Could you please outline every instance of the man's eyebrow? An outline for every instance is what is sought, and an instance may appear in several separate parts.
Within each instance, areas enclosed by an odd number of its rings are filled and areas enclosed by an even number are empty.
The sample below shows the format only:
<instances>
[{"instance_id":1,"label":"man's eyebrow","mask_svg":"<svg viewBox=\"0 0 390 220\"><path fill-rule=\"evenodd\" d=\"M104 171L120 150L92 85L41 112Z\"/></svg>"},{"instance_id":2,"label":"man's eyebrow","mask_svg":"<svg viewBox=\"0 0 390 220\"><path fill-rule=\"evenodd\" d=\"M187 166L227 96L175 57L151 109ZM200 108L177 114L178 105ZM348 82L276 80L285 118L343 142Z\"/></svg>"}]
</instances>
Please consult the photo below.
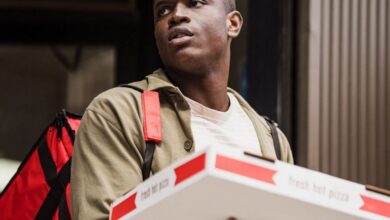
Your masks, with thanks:
<instances>
[{"instance_id":1,"label":"man's eyebrow","mask_svg":"<svg viewBox=\"0 0 390 220\"><path fill-rule=\"evenodd\" d=\"M162 4L166 2L167 1L161 0L154 0L154 4L153 8L155 9L156 8Z\"/></svg>"}]
</instances>

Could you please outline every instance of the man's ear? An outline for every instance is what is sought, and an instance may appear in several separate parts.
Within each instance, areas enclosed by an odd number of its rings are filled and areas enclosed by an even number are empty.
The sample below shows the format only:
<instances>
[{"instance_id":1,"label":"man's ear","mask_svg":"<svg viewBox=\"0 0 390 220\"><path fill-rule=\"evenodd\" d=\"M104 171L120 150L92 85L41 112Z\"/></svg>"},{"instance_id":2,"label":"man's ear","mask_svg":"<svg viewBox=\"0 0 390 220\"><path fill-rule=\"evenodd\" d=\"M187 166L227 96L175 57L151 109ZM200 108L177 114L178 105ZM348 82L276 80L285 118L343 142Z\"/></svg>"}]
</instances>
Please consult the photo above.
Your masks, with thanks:
<instances>
[{"instance_id":1,"label":"man's ear","mask_svg":"<svg viewBox=\"0 0 390 220\"><path fill-rule=\"evenodd\" d=\"M228 35L230 38L234 38L238 36L242 27L243 23L243 18L240 12L238 11L231 11L227 16L227 23Z\"/></svg>"}]
</instances>

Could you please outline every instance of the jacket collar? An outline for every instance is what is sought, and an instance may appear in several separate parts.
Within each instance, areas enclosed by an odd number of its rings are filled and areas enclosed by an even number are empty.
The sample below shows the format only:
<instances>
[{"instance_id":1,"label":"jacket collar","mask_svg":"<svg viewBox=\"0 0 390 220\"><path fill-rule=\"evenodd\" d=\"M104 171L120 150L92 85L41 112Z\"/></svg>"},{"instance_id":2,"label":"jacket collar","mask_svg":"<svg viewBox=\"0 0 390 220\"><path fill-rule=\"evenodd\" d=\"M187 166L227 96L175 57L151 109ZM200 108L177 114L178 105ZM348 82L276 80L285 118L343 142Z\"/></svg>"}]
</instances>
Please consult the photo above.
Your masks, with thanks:
<instances>
[{"instance_id":1,"label":"jacket collar","mask_svg":"<svg viewBox=\"0 0 390 220\"><path fill-rule=\"evenodd\" d=\"M147 88L145 89L150 90L157 90L164 89L173 90L177 90L179 89L175 86L173 84L168 78L166 74L162 68L155 70L153 73L147 76L146 75Z\"/></svg>"},{"instance_id":2,"label":"jacket collar","mask_svg":"<svg viewBox=\"0 0 390 220\"><path fill-rule=\"evenodd\" d=\"M158 90L165 89L170 92L177 93L181 93L178 87L175 86L168 78L166 74L162 68L156 70L151 74L147 76L146 77L147 86L146 87L147 90L154 90L152 91ZM232 93L238 100L242 107L243 107L248 111L254 111L250 106L245 99L240 96L236 91L231 88L228 88L228 92Z\"/></svg>"}]
</instances>

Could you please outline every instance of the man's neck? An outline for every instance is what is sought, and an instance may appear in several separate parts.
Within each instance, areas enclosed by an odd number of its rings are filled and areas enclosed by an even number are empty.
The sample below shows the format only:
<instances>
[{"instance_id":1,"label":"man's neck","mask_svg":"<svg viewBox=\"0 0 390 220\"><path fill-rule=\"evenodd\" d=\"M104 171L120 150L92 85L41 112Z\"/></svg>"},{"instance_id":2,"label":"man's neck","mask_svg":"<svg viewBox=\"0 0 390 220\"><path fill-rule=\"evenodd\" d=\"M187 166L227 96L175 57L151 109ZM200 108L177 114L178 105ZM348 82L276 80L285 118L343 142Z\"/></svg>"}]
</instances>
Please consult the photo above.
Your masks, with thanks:
<instances>
[{"instance_id":1,"label":"man's neck","mask_svg":"<svg viewBox=\"0 0 390 220\"><path fill-rule=\"evenodd\" d=\"M171 79L179 88L184 95L193 100L209 108L219 111L227 111L229 107L229 99L227 94L228 70L217 72L209 72L206 74L202 74L201 76L191 77L193 75L187 74L174 73L172 72L168 73Z\"/></svg>"}]
</instances>

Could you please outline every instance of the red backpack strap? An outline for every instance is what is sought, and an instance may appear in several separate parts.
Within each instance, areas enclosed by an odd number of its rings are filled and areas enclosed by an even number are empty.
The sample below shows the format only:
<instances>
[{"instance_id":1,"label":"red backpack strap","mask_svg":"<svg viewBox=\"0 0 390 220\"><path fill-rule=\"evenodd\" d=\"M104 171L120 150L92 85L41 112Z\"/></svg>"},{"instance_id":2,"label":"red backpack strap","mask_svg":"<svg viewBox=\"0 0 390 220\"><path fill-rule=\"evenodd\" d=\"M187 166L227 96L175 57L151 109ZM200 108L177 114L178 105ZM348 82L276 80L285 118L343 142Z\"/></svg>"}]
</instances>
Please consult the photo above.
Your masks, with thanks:
<instances>
[{"instance_id":1,"label":"red backpack strap","mask_svg":"<svg viewBox=\"0 0 390 220\"><path fill-rule=\"evenodd\" d=\"M142 94L142 104L143 118L144 140L147 142L153 141L152 142L160 143L162 138L161 123L160 103L159 100L159 93L154 91L144 91Z\"/></svg>"},{"instance_id":2,"label":"red backpack strap","mask_svg":"<svg viewBox=\"0 0 390 220\"><path fill-rule=\"evenodd\" d=\"M142 93L141 96L142 107L143 117L143 122L144 138L146 146L144 157L144 161L142 165L142 174L144 182L150 175L154 152L155 152L156 144L161 142L162 138L161 112L160 108L159 93L155 91L145 91L137 87L127 84L119 86L133 89Z\"/></svg>"},{"instance_id":3,"label":"red backpack strap","mask_svg":"<svg viewBox=\"0 0 390 220\"><path fill-rule=\"evenodd\" d=\"M159 93L154 91L144 91L142 94L142 103L143 119L144 139L146 143L146 148L143 166L142 165L142 170L143 180L146 180L150 175L153 156L156 147L156 143L160 143L162 138L162 131L160 105L159 97Z\"/></svg>"}]
</instances>

